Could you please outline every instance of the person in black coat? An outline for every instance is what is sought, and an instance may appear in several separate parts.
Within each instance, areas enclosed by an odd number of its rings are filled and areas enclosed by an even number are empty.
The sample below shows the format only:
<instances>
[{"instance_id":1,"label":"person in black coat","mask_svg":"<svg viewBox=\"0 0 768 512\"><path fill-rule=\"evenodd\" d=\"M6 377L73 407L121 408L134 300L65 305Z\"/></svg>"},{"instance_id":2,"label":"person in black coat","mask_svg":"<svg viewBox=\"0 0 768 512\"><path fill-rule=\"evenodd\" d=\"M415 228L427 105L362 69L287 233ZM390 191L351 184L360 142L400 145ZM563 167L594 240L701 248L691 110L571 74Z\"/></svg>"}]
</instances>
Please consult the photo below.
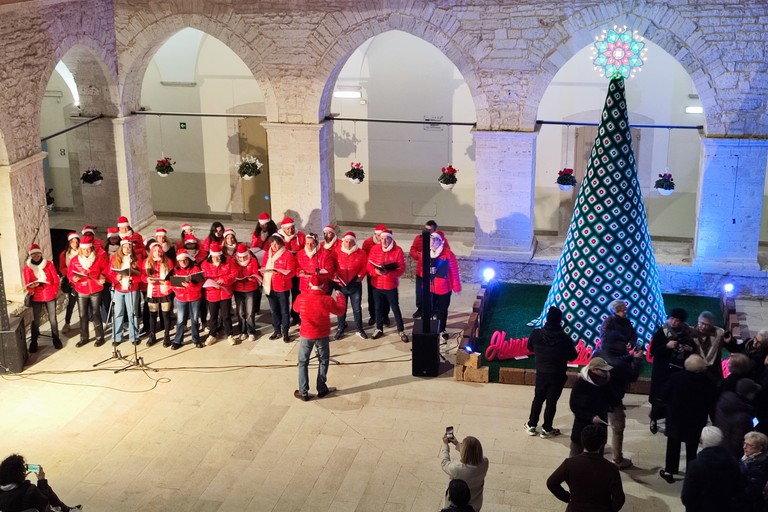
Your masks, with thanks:
<instances>
[{"instance_id":1,"label":"person in black coat","mask_svg":"<svg viewBox=\"0 0 768 512\"><path fill-rule=\"evenodd\" d=\"M718 399L714 417L714 423L723 433L723 446L737 459L743 455L743 439L746 433L753 429L752 421L754 414L752 402L762 387L750 379L744 378L737 383L736 392L726 391Z\"/></svg>"},{"instance_id":2,"label":"person in black coat","mask_svg":"<svg viewBox=\"0 0 768 512\"><path fill-rule=\"evenodd\" d=\"M454 479L449 482L448 488L446 491L450 505L450 506L441 510L441 512L475 512L474 508L469 504L471 497L471 493L467 482L461 479Z\"/></svg>"},{"instance_id":3,"label":"person in black coat","mask_svg":"<svg viewBox=\"0 0 768 512\"><path fill-rule=\"evenodd\" d=\"M650 349L653 360L649 400L651 404L650 419L650 429L653 434L658 432L657 420L667 417L665 407L661 396L667 381L672 374L683 369L684 361L690 354L695 353L702 355L693 338L689 327L685 322L688 317L687 311L681 308L674 308L670 311L666 323L653 335L650 345Z\"/></svg>"},{"instance_id":4,"label":"person in black coat","mask_svg":"<svg viewBox=\"0 0 768 512\"><path fill-rule=\"evenodd\" d=\"M737 460L720 444L722 440L722 432L717 427L707 426L702 430L701 439L701 444L703 448L687 468L681 494L681 500L687 512L739 512L743 511L742 499L744 491L744 479L740 471Z\"/></svg>"},{"instance_id":5,"label":"person in black coat","mask_svg":"<svg viewBox=\"0 0 768 512\"><path fill-rule=\"evenodd\" d=\"M694 354L685 359L685 371L672 374L661 397L667 405L667 414L665 434L667 439L665 467L659 473L662 478L671 484L674 480L674 476L679 470L681 443L686 443L686 462L688 466L695 458L700 435L705 425L716 398L716 387L706 373L707 365L703 358Z\"/></svg>"},{"instance_id":6,"label":"person in black coat","mask_svg":"<svg viewBox=\"0 0 768 512\"><path fill-rule=\"evenodd\" d=\"M540 329L534 329L528 339L528 350L535 353L536 375L535 389L528 422L523 426L527 433L533 436L537 435L537 426L542 407L546 403L540 436L544 438L559 435L561 430L553 428L553 422L556 412L556 407L567 378L567 362L577 357L577 352L571 339L566 335L561 326L562 314L561 310L556 307L550 307L547 314L545 325Z\"/></svg>"},{"instance_id":7,"label":"person in black coat","mask_svg":"<svg viewBox=\"0 0 768 512\"><path fill-rule=\"evenodd\" d=\"M762 433L753 431L747 433L744 437L743 446L744 454L739 463L740 469L746 480L745 497L745 512L765 512L768 508L768 503L764 496L765 491L768 480L768 437Z\"/></svg>"},{"instance_id":8,"label":"person in black coat","mask_svg":"<svg viewBox=\"0 0 768 512\"><path fill-rule=\"evenodd\" d=\"M60 500L49 485L42 466L38 466L36 474L37 478L37 486L25 479L29 471L23 456L14 453L0 463L0 509L4 512L25 512L32 508L41 512L50 510L50 507L58 507L64 512L77 511L81 510L81 506L69 507Z\"/></svg>"},{"instance_id":9,"label":"person in black coat","mask_svg":"<svg viewBox=\"0 0 768 512\"><path fill-rule=\"evenodd\" d=\"M574 421L572 427L569 458L582 453L584 449L581 443L581 432L587 425L594 424L607 425L607 419L610 400L610 392L607 385L610 379L610 371L612 367L599 357L593 357L588 364L580 371L579 376L572 388L569 405L574 415Z\"/></svg>"},{"instance_id":10,"label":"person in black coat","mask_svg":"<svg viewBox=\"0 0 768 512\"><path fill-rule=\"evenodd\" d=\"M604 319L603 323L600 328L600 338L604 341L607 333L612 332L619 336L625 343L630 345L630 349L636 345L637 341L637 334L630 320L626 317L627 305L624 301L616 300L609 304L608 309L612 314Z\"/></svg>"}]
</instances>

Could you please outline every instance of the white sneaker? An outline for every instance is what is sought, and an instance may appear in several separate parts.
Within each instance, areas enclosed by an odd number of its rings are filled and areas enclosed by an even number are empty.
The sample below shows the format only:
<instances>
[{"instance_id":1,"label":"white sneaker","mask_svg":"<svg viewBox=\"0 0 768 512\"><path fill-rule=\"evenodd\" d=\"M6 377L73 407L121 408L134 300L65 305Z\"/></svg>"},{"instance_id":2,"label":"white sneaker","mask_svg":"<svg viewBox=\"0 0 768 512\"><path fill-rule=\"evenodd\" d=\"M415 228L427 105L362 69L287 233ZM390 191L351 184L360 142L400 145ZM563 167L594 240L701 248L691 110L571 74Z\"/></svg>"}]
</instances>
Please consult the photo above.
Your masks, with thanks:
<instances>
[{"instance_id":1,"label":"white sneaker","mask_svg":"<svg viewBox=\"0 0 768 512\"><path fill-rule=\"evenodd\" d=\"M256 340L256 338L254 334L252 334L248 336L247 341L251 342L255 342Z\"/></svg>"},{"instance_id":2,"label":"white sneaker","mask_svg":"<svg viewBox=\"0 0 768 512\"><path fill-rule=\"evenodd\" d=\"M236 345L240 342L240 338L238 335L237 337L230 335L228 338L229 343L234 346L235 345Z\"/></svg>"},{"instance_id":3,"label":"white sneaker","mask_svg":"<svg viewBox=\"0 0 768 512\"><path fill-rule=\"evenodd\" d=\"M217 339L214 336L210 335L211 336L208 336L205 342L206 347L207 346L210 346L216 343Z\"/></svg>"}]
</instances>

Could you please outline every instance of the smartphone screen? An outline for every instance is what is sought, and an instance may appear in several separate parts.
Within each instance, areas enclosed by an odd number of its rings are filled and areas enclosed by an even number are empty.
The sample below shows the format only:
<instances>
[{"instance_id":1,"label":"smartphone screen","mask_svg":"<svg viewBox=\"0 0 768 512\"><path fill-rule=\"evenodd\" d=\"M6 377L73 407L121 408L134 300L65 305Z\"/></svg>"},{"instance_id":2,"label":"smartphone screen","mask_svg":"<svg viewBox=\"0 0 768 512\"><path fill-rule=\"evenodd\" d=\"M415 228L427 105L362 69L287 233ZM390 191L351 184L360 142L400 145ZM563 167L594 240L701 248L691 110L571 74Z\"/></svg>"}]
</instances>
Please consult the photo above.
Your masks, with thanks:
<instances>
[{"instance_id":1,"label":"smartphone screen","mask_svg":"<svg viewBox=\"0 0 768 512\"><path fill-rule=\"evenodd\" d=\"M450 426L446 428L446 436L449 440L454 438L454 428L451 426Z\"/></svg>"},{"instance_id":2,"label":"smartphone screen","mask_svg":"<svg viewBox=\"0 0 768 512\"><path fill-rule=\"evenodd\" d=\"M39 473L40 469L40 465L38 464L27 464L27 470L30 472L35 473Z\"/></svg>"}]
</instances>

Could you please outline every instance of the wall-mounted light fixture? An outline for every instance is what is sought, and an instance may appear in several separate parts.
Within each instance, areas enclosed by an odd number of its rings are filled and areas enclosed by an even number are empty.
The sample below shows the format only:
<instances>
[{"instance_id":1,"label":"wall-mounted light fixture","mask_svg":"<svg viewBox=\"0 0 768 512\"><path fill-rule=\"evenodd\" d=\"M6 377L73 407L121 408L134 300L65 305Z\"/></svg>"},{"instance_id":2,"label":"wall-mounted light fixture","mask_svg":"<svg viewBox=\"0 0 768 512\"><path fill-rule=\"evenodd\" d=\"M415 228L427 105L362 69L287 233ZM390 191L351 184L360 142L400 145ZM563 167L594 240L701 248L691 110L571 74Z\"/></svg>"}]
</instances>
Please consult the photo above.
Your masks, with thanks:
<instances>
[{"instance_id":1,"label":"wall-mounted light fixture","mask_svg":"<svg viewBox=\"0 0 768 512\"><path fill-rule=\"evenodd\" d=\"M703 107L701 106L686 106L685 109L685 113L688 114L703 114Z\"/></svg>"},{"instance_id":2,"label":"wall-mounted light fixture","mask_svg":"<svg viewBox=\"0 0 768 512\"><path fill-rule=\"evenodd\" d=\"M337 98L350 99L358 99L362 98L362 88L359 86L338 86L333 93L333 97Z\"/></svg>"}]
</instances>

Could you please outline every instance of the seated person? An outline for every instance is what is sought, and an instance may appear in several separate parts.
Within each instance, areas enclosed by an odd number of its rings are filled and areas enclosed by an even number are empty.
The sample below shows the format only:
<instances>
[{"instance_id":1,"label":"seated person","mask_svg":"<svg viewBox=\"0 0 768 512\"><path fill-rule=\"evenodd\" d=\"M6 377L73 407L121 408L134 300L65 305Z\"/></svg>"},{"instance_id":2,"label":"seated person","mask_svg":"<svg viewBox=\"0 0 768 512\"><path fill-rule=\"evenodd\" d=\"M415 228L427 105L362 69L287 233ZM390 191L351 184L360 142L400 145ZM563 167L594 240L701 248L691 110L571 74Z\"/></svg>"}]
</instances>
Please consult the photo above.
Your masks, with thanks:
<instances>
[{"instance_id":1,"label":"seated person","mask_svg":"<svg viewBox=\"0 0 768 512\"><path fill-rule=\"evenodd\" d=\"M469 505L471 494L468 484L464 480L458 479L454 479L449 482L448 488L446 492L450 506L441 510L441 512L475 512L474 508Z\"/></svg>"},{"instance_id":2,"label":"seated person","mask_svg":"<svg viewBox=\"0 0 768 512\"><path fill-rule=\"evenodd\" d=\"M14 454L6 458L0 465L0 509L4 512L22 512L31 509L35 509L39 512L50 512L52 507L59 507L63 512L78 511L82 510L82 506L69 507L63 503L49 486L41 465L29 469L22 455ZM37 485L32 484L26 477L31 469L36 469Z\"/></svg>"}]
</instances>

